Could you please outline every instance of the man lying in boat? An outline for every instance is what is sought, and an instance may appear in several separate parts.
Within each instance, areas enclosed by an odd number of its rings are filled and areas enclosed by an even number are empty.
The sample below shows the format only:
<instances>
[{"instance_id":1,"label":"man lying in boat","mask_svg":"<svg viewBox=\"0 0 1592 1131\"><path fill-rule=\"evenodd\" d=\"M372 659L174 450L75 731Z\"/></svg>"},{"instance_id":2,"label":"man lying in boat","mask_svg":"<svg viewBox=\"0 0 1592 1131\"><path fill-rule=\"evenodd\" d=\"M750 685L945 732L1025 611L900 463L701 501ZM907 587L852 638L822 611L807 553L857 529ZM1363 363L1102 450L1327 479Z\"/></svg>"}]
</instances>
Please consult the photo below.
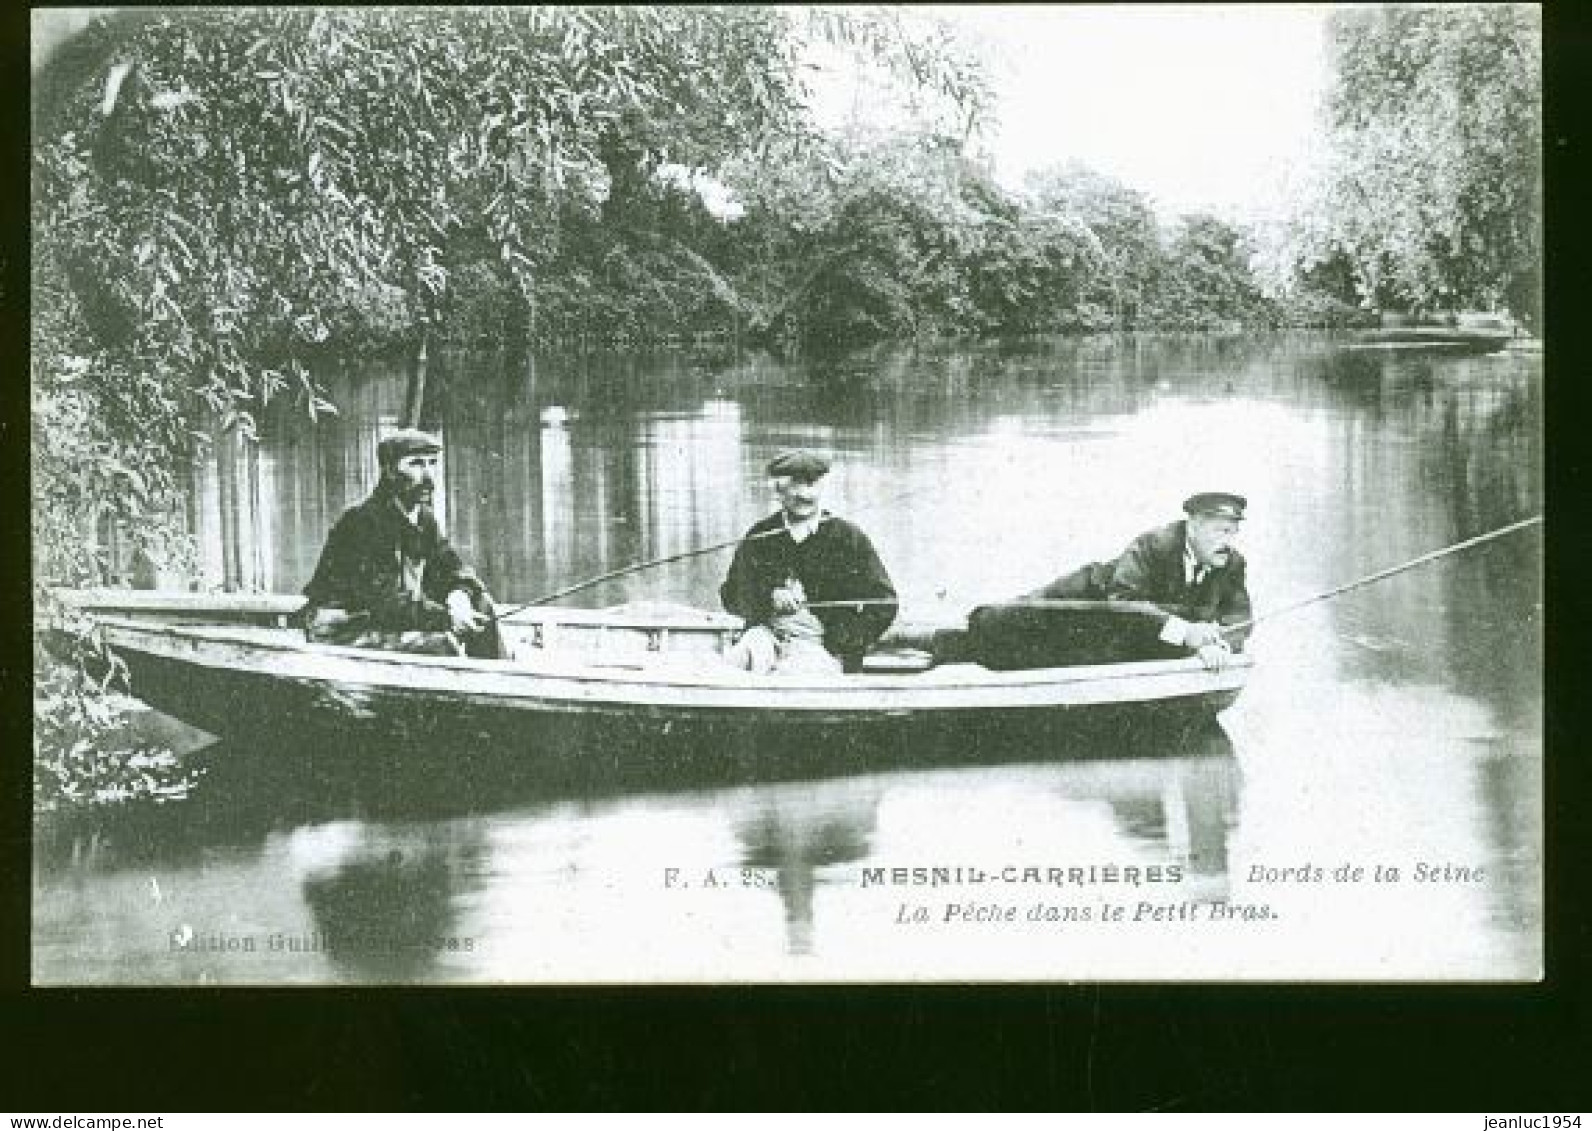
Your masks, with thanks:
<instances>
[{"instance_id":1,"label":"man lying in boat","mask_svg":"<svg viewBox=\"0 0 1592 1131\"><path fill-rule=\"evenodd\" d=\"M415 653L501 658L503 652L490 597L480 580L443 535L431 505L442 444L436 436L407 428L387 436L377 447L381 479L369 498L346 511L333 526L313 577L304 590L309 602L300 614L310 641Z\"/></svg>"},{"instance_id":2,"label":"man lying in boat","mask_svg":"<svg viewBox=\"0 0 1592 1131\"><path fill-rule=\"evenodd\" d=\"M753 525L739 544L720 592L726 610L745 618L747 627L726 655L733 665L756 673L819 674L859 671L866 652L897 615L894 584L866 534L857 526L821 508L822 486L831 464L822 454L792 449L776 456L766 468L781 510Z\"/></svg>"},{"instance_id":3,"label":"man lying in boat","mask_svg":"<svg viewBox=\"0 0 1592 1131\"><path fill-rule=\"evenodd\" d=\"M1245 560L1234 545L1248 503L1241 495L1213 492L1193 495L1183 503L1185 518L1142 533L1113 561L1090 563L1011 603L975 609L965 638L946 642L948 648L962 650L988 665L1006 668L1085 662L1077 653L1090 647L1090 634L1109 659L1158 659L1194 654L1210 670L1221 670L1248 637L1248 628L1228 628L1251 620ZM1087 608L1047 606L1047 602L1110 602L1128 614L1127 603L1140 603L1133 616L1106 617L1107 608L1091 619Z\"/></svg>"}]
</instances>

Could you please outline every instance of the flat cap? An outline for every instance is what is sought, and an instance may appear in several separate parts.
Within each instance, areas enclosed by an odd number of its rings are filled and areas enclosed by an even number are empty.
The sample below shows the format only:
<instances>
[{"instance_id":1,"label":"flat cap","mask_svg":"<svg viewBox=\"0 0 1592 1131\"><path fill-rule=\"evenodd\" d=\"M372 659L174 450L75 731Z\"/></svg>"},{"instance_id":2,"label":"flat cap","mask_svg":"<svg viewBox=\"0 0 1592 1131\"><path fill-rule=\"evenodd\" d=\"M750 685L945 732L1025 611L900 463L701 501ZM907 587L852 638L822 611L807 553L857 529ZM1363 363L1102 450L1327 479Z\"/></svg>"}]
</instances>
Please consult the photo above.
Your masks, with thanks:
<instances>
[{"instance_id":1,"label":"flat cap","mask_svg":"<svg viewBox=\"0 0 1592 1131\"><path fill-rule=\"evenodd\" d=\"M787 449L774 457L767 466L767 473L770 478L786 476L811 482L827 474L831 466L829 459L818 453L804 449Z\"/></svg>"},{"instance_id":2,"label":"flat cap","mask_svg":"<svg viewBox=\"0 0 1592 1131\"><path fill-rule=\"evenodd\" d=\"M1245 518L1246 499L1240 495L1218 492L1207 492L1193 495L1183 503L1183 509L1189 516L1203 516L1223 518L1241 521Z\"/></svg>"},{"instance_id":3,"label":"flat cap","mask_svg":"<svg viewBox=\"0 0 1592 1131\"><path fill-rule=\"evenodd\" d=\"M378 445L378 459L383 466L391 466L404 457L417 454L436 453L441 451L443 446L441 440L437 436L415 429L401 429L390 434L383 438Z\"/></svg>"}]
</instances>

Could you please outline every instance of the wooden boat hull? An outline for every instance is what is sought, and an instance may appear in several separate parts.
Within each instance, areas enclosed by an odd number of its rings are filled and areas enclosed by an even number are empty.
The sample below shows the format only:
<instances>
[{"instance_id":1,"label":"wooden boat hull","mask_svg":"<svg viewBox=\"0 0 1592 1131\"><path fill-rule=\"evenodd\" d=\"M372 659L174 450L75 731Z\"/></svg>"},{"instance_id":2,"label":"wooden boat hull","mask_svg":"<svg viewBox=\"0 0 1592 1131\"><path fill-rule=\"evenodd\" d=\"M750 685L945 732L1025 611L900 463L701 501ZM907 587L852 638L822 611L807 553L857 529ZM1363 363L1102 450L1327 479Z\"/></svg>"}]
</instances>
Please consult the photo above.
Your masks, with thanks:
<instances>
[{"instance_id":1,"label":"wooden boat hull","mask_svg":"<svg viewBox=\"0 0 1592 1131\"><path fill-rule=\"evenodd\" d=\"M1401 327L1360 332L1348 346L1354 349L1402 350L1437 350L1462 353L1483 354L1497 352L1505 348L1513 337L1509 332L1458 329L1443 327Z\"/></svg>"},{"instance_id":2,"label":"wooden boat hull","mask_svg":"<svg viewBox=\"0 0 1592 1131\"><path fill-rule=\"evenodd\" d=\"M293 630L254 624L173 623L127 615L98 615L103 638L128 666L133 692L152 706L224 738L335 757L391 749L516 758L543 766L679 769L687 762L709 772L759 772L773 761L796 773L900 762L920 763L1016 745L1039 757L1108 754L1198 725L1232 703L1248 678L1248 657L1217 674L1188 659L996 673L970 664L950 664L924 671L815 677L761 677L698 664L677 667L622 653L609 662L571 662L552 652L508 662L410 655L307 643Z\"/></svg>"}]
</instances>

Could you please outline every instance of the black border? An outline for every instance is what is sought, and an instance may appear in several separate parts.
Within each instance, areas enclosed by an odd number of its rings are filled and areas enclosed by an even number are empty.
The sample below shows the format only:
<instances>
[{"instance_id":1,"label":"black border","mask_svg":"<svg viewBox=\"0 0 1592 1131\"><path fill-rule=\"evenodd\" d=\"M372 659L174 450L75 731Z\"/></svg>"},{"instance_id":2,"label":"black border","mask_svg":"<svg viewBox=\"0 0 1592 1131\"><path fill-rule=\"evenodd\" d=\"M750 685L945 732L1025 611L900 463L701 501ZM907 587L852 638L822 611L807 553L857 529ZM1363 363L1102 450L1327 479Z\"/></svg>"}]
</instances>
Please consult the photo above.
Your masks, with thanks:
<instances>
[{"instance_id":1,"label":"black border","mask_svg":"<svg viewBox=\"0 0 1592 1131\"><path fill-rule=\"evenodd\" d=\"M1578 155L1589 139L1576 85L1587 85L1589 36L1585 17L1568 4L1546 10L1549 392L1548 668L1547 981L1527 986L985 986L738 988L123 991L29 990L30 672L26 492L14 489L0 524L10 575L0 735L0 830L0 971L0 1103L42 1114L203 1110L893 1109L898 1110L1471 1110L1503 1115L1587 1111L1588 955L1585 743L1575 714L1584 700L1584 609L1575 576L1590 560L1576 512L1587 483L1581 325L1588 311ZM27 13L7 8L4 136L11 172L1 188L5 341L26 343L28 120ZM0 483L27 483L25 344L0 387Z\"/></svg>"}]
</instances>

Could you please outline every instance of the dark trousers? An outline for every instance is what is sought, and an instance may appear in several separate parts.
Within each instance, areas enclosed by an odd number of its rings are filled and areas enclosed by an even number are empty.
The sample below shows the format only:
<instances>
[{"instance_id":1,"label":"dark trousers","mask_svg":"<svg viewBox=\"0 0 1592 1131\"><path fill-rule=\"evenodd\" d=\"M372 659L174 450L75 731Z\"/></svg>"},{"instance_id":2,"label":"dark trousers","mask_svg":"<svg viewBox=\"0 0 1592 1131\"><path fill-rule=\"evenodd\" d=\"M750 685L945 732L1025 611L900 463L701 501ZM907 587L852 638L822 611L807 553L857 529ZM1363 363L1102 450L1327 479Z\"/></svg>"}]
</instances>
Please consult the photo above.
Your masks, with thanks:
<instances>
[{"instance_id":1,"label":"dark trousers","mask_svg":"<svg viewBox=\"0 0 1592 1131\"><path fill-rule=\"evenodd\" d=\"M472 598L472 607L490 619L481 632L462 635L446 630L395 630L372 627L370 613L333 607L322 607L311 612L306 627L306 638L312 642L424 655L463 656L482 659L507 659L508 653L501 636L494 606L489 595L482 593Z\"/></svg>"}]
</instances>

